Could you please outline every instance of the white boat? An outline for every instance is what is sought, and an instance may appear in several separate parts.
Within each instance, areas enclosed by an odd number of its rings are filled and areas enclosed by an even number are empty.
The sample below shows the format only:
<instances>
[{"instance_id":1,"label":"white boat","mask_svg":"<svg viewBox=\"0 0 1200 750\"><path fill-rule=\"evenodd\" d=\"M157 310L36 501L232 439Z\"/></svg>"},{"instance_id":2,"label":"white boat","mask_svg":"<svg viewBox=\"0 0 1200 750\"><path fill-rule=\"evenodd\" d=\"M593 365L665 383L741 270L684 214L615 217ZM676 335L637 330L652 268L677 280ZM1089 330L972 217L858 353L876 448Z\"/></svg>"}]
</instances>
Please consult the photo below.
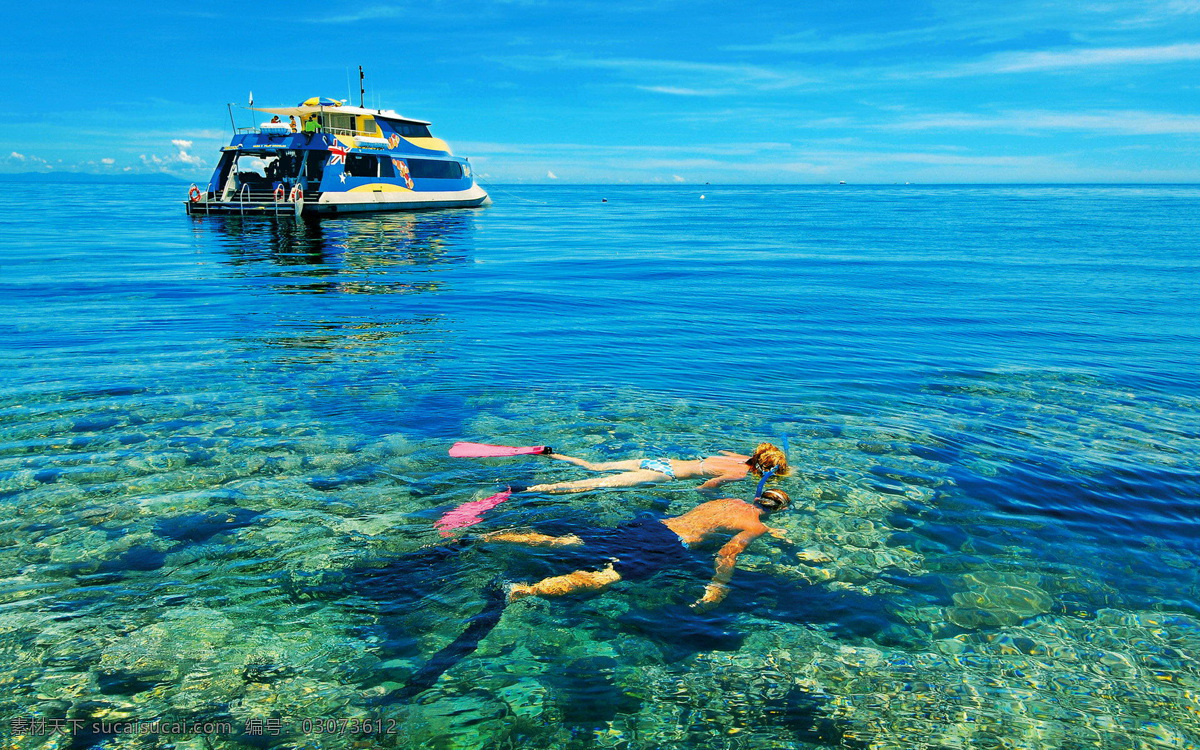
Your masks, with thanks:
<instances>
[{"instance_id":1,"label":"white boat","mask_svg":"<svg viewBox=\"0 0 1200 750\"><path fill-rule=\"evenodd\" d=\"M236 129L205 188L193 184L186 203L190 215L223 214L281 216L328 215L361 212L477 207L491 202L486 192L475 183L468 159L452 155L449 145L429 132L429 122L401 116L393 111L350 106L341 101L314 97L294 107L253 108L274 117L257 127Z\"/></svg>"}]
</instances>

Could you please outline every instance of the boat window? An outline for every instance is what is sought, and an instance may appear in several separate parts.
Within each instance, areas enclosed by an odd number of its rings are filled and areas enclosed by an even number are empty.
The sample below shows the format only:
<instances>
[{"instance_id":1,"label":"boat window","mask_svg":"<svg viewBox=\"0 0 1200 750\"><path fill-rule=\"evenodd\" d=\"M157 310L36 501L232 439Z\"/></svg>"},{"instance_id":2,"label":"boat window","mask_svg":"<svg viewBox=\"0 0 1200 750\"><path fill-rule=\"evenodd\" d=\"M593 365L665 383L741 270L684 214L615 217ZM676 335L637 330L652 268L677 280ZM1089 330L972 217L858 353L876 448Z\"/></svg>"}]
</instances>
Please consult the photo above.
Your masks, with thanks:
<instances>
[{"instance_id":1,"label":"boat window","mask_svg":"<svg viewBox=\"0 0 1200 750\"><path fill-rule=\"evenodd\" d=\"M281 152L278 158L279 172L280 176L293 177L298 176L302 165L299 156L298 152L290 150Z\"/></svg>"},{"instance_id":2,"label":"boat window","mask_svg":"<svg viewBox=\"0 0 1200 750\"><path fill-rule=\"evenodd\" d=\"M323 176L323 169L329 152L313 150L308 152L307 157L307 176L313 180L321 180Z\"/></svg>"},{"instance_id":3,"label":"boat window","mask_svg":"<svg viewBox=\"0 0 1200 750\"><path fill-rule=\"evenodd\" d=\"M418 137L427 138L432 137L428 127L429 126L411 123L392 123L395 132L404 137Z\"/></svg>"},{"instance_id":4,"label":"boat window","mask_svg":"<svg viewBox=\"0 0 1200 750\"><path fill-rule=\"evenodd\" d=\"M361 177L375 177L379 176L379 157L371 155L348 154L346 158L345 173L350 176Z\"/></svg>"},{"instance_id":5,"label":"boat window","mask_svg":"<svg viewBox=\"0 0 1200 750\"><path fill-rule=\"evenodd\" d=\"M375 121L373 117L361 117L361 131L371 134L375 134L377 130Z\"/></svg>"},{"instance_id":6,"label":"boat window","mask_svg":"<svg viewBox=\"0 0 1200 750\"><path fill-rule=\"evenodd\" d=\"M335 114L326 114L326 125L331 128L351 131L355 130L355 118L353 115Z\"/></svg>"},{"instance_id":7,"label":"boat window","mask_svg":"<svg viewBox=\"0 0 1200 750\"><path fill-rule=\"evenodd\" d=\"M395 168L390 158L384 157L377 157L379 160L379 166L380 170L379 175L382 177L395 177Z\"/></svg>"},{"instance_id":8,"label":"boat window","mask_svg":"<svg viewBox=\"0 0 1200 750\"><path fill-rule=\"evenodd\" d=\"M257 174L260 178L265 178L265 174L266 162L260 156L253 154L240 154L237 159L237 172L241 175Z\"/></svg>"},{"instance_id":9,"label":"boat window","mask_svg":"<svg viewBox=\"0 0 1200 750\"><path fill-rule=\"evenodd\" d=\"M237 156L236 169L239 180L243 183L255 183L274 182L280 180L284 175L281 162L276 154L266 154L244 153Z\"/></svg>"},{"instance_id":10,"label":"boat window","mask_svg":"<svg viewBox=\"0 0 1200 750\"><path fill-rule=\"evenodd\" d=\"M412 178L441 179L458 179L462 177L462 169L459 162L421 159L406 159Z\"/></svg>"}]
</instances>

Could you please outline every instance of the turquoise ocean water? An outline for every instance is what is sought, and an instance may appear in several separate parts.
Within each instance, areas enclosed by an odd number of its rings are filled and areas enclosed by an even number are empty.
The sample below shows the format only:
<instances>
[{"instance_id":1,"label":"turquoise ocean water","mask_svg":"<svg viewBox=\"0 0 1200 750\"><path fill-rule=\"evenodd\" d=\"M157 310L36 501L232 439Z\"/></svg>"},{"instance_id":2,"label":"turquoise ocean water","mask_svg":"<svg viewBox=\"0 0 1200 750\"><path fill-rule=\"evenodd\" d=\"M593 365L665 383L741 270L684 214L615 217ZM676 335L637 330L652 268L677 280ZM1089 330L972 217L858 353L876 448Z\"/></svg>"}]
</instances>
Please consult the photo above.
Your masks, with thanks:
<instances>
[{"instance_id":1,"label":"turquoise ocean water","mask_svg":"<svg viewBox=\"0 0 1200 750\"><path fill-rule=\"evenodd\" d=\"M0 734L9 748L1184 748L1200 746L1200 188L1195 186L813 187L504 187L488 209L332 219L313 225L185 216L176 186L7 186L0 204ZM773 520L794 542L760 539L743 555L727 602L706 616L685 610L705 583L704 569L671 571L597 597L515 603L479 647L413 700L395 700L397 689L480 612L489 580L529 580L569 569L570 558L538 550L446 546L431 523L450 507L495 493L498 483L582 478L581 470L544 459L448 459L453 440L542 445L600 461L650 455L693 457L787 436L795 474L781 482L795 504ZM701 498L686 484L506 501L475 528L614 526L640 512L681 513Z\"/></svg>"}]
</instances>

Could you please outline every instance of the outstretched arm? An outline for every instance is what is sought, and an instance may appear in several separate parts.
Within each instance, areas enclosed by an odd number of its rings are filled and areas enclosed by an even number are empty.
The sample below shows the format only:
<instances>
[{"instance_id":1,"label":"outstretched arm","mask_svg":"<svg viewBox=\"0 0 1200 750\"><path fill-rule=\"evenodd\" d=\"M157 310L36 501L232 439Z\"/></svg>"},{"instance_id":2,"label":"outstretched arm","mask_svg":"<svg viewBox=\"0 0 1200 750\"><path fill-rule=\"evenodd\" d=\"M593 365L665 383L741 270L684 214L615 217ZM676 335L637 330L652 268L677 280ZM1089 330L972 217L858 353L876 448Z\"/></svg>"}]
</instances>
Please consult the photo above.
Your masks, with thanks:
<instances>
[{"instance_id":1,"label":"outstretched arm","mask_svg":"<svg viewBox=\"0 0 1200 750\"><path fill-rule=\"evenodd\" d=\"M766 531L765 526L760 529L742 531L725 544L717 553L715 565L715 572L711 582L706 586L704 595L691 606L698 611L707 611L721 602L728 593L730 580L738 557L752 541Z\"/></svg>"},{"instance_id":2,"label":"outstretched arm","mask_svg":"<svg viewBox=\"0 0 1200 750\"><path fill-rule=\"evenodd\" d=\"M731 474L724 474L709 479L696 488L700 493L709 496L716 496L714 490L723 484L734 481L740 480L745 475Z\"/></svg>"}]
</instances>

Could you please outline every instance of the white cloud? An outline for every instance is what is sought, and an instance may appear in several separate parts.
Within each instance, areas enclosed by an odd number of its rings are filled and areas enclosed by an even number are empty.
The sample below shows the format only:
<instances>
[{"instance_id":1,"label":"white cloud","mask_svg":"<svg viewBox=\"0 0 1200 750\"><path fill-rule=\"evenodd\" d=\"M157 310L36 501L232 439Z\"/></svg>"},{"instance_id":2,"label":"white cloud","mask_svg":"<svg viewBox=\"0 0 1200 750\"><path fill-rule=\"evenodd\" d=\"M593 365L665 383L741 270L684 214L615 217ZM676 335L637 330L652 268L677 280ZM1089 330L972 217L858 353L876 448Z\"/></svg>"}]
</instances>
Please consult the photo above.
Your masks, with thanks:
<instances>
[{"instance_id":1,"label":"white cloud","mask_svg":"<svg viewBox=\"0 0 1200 750\"><path fill-rule=\"evenodd\" d=\"M1166 4L1166 9L1170 12L1181 15L1200 14L1200 0L1172 0Z\"/></svg>"},{"instance_id":2,"label":"white cloud","mask_svg":"<svg viewBox=\"0 0 1200 750\"><path fill-rule=\"evenodd\" d=\"M673 181L678 183L682 183L686 181L685 178L679 175L673 175L672 177Z\"/></svg>"},{"instance_id":3,"label":"white cloud","mask_svg":"<svg viewBox=\"0 0 1200 750\"><path fill-rule=\"evenodd\" d=\"M115 164L115 159L111 158L104 158L100 160L104 165L111 166Z\"/></svg>"},{"instance_id":4,"label":"white cloud","mask_svg":"<svg viewBox=\"0 0 1200 750\"><path fill-rule=\"evenodd\" d=\"M364 21L403 17L406 13L406 9L392 6L367 6L347 14L317 18L301 19L307 23L330 24L345 24L358 23Z\"/></svg>"},{"instance_id":5,"label":"white cloud","mask_svg":"<svg viewBox=\"0 0 1200 750\"><path fill-rule=\"evenodd\" d=\"M803 54L821 52L859 52L880 50L944 40L948 29L935 25L921 28L875 33L821 35L812 30L779 36L770 41L750 44L726 45L723 50L738 52L783 52Z\"/></svg>"},{"instance_id":6,"label":"white cloud","mask_svg":"<svg viewBox=\"0 0 1200 750\"><path fill-rule=\"evenodd\" d=\"M180 163L194 167L202 167L206 165L206 161L202 158L189 154L188 151L192 145L192 141L182 140L172 140L172 143L177 146L179 150L175 157Z\"/></svg>"},{"instance_id":7,"label":"white cloud","mask_svg":"<svg viewBox=\"0 0 1200 750\"><path fill-rule=\"evenodd\" d=\"M638 88L688 95L702 95L694 92L734 93L748 89L759 90L779 90L817 83L816 79L784 69L745 64L729 64L675 60L639 58L604 58L553 55L549 56L513 56L497 59L502 63L524 70L542 70L548 68L574 68L610 70L641 81L654 77L668 80L655 84L638 83ZM705 88L715 83L720 87L723 83L729 90Z\"/></svg>"},{"instance_id":8,"label":"white cloud","mask_svg":"<svg viewBox=\"0 0 1200 750\"><path fill-rule=\"evenodd\" d=\"M705 90L681 87L663 86L637 86L638 89L655 93L659 93L682 96L715 96L732 93L730 90L722 89L705 89Z\"/></svg>"},{"instance_id":9,"label":"white cloud","mask_svg":"<svg viewBox=\"0 0 1200 750\"><path fill-rule=\"evenodd\" d=\"M1179 16L1186 16L1200 14L1200 0L1170 0L1165 2L1148 3L1137 9L1141 11L1137 16L1119 20L1119 26L1129 28L1140 28L1160 26L1179 23Z\"/></svg>"},{"instance_id":10,"label":"white cloud","mask_svg":"<svg viewBox=\"0 0 1200 750\"><path fill-rule=\"evenodd\" d=\"M177 149L174 153L166 156L155 154L141 154L139 158L145 166L157 171L172 173L182 173L192 174L197 170L208 166L208 162L204 158L190 154L189 151L194 141L181 139L172 139L171 143ZM110 160L104 160L107 165Z\"/></svg>"},{"instance_id":11,"label":"white cloud","mask_svg":"<svg viewBox=\"0 0 1200 750\"><path fill-rule=\"evenodd\" d=\"M673 182L673 178L686 172L692 183L767 183L828 182L843 179L857 183L922 182L933 183L962 182L1194 182L1200 166L1191 150L1185 150L1173 170L1122 168L1117 161L1092 165L1093 157L1073 151L1049 154L999 154L937 143L919 148L896 148L885 145L837 144L827 138L823 148L809 142L804 149L784 149L719 153L717 148L676 146L660 148L657 153L650 147L622 147L581 144L529 144L528 153L497 158L487 172L496 180L518 183L551 182L556 170L567 170L574 180L601 184Z\"/></svg>"},{"instance_id":12,"label":"white cloud","mask_svg":"<svg viewBox=\"0 0 1200 750\"><path fill-rule=\"evenodd\" d=\"M27 167L32 167L40 169L52 169L53 165L47 159L32 155L27 155L14 151L12 151L5 161L14 166Z\"/></svg>"},{"instance_id":13,"label":"white cloud","mask_svg":"<svg viewBox=\"0 0 1200 750\"><path fill-rule=\"evenodd\" d=\"M546 174L546 178L553 180L557 180L558 178L556 174L552 171L548 170Z\"/></svg>"},{"instance_id":14,"label":"white cloud","mask_svg":"<svg viewBox=\"0 0 1200 750\"><path fill-rule=\"evenodd\" d=\"M699 154L709 154L719 156L741 157L751 153L764 152L780 152L792 149L792 144L784 142L747 142L731 141L714 144L670 145L601 145L584 143L528 144L516 144L485 142L456 142L458 152L472 153L472 159L482 160L499 155L541 155L559 153L574 153L589 150L600 155L626 157L630 155L681 153L690 155Z\"/></svg>"},{"instance_id":15,"label":"white cloud","mask_svg":"<svg viewBox=\"0 0 1200 750\"><path fill-rule=\"evenodd\" d=\"M948 77L984 73L1014 73L1102 66L1121 66L1176 63L1200 60L1200 43L1184 43L1171 45L1148 47L1114 47L1035 52L1003 53L982 61L953 68L934 74Z\"/></svg>"},{"instance_id":16,"label":"white cloud","mask_svg":"<svg viewBox=\"0 0 1200 750\"><path fill-rule=\"evenodd\" d=\"M1187 115L1133 111L1114 111L1067 113L1043 111L1013 111L990 115L963 113L936 114L876 127L894 130L979 130L1013 132L1060 131L1080 131L1119 135L1200 135L1200 115Z\"/></svg>"}]
</instances>

